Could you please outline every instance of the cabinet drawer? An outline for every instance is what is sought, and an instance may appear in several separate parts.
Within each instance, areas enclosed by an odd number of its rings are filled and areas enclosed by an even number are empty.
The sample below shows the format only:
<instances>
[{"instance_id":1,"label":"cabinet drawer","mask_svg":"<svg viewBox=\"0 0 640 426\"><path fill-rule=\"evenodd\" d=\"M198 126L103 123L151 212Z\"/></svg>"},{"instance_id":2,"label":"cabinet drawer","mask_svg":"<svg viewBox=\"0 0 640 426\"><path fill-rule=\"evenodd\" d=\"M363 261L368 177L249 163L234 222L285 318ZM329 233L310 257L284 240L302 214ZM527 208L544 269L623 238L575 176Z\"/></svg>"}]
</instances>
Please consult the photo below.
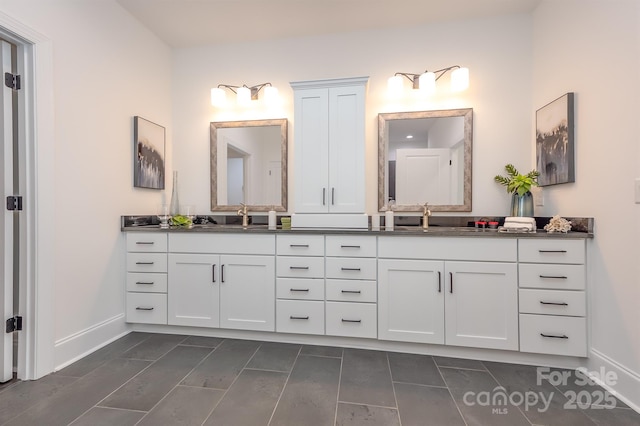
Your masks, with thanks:
<instances>
[{"instance_id":1,"label":"cabinet drawer","mask_svg":"<svg viewBox=\"0 0 640 426\"><path fill-rule=\"evenodd\" d=\"M586 319L581 317L565 317L545 315L520 314L520 351L525 352L585 357L587 356L586 332Z\"/></svg>"},{"instance_id":2,"label":"cabinet drawer","mask_svg":"<svg viewBox=\"0 0 640 426\"><path fill-rule=\"evenodd\" d=\"M347 257L376 257L377 253L376 240L376 236L326 236L326 256Z\"/></svg>"},{"instance_id":3,"label":"cabinet drawer","mask_svg":"<svg viewBox=\"0 0 640 426\"><path fill-rule=\"evenodd\" d=\"M354 280L346 280L326 279L326 300L335 301L358 302L364 302L375 303L377 300L377 294L376 281Z\"/></svg>"},{"instance_id":4,"label":"cabinet drawer","mask_svg":"<svg viewBox=\"0 0 640 426\"><path fill-rule=\"evenodd\" d=\"M277 256L276 263L276 271L278 277L313 278L324 278L324 257L291 257Z\"/></svg>"},{"instance_id":5,"label":"cabinet drawer","mask_svg":"<svg viewBox=\"0 0 640 426\"><path fill-rule=\"evenodd\" d=\"M127 272L167 272L167 253L127 253Z\"/></svg>"},{"instance_id":6,"label":"cabinet drawer","mask_svg":"<svg viewBox=\"0 0 640 426\"><path fill-rule=\"evenodd\" d=\"M128 292L126 298L126 316L127 322L136 323L161 324L167 324L167 295L155 293L140 293Z\"/></svg>"},{"instance_id":7,"label":"cabinet drawer","mask_svg":"<svg viewBox=\"0 0 640 426\"><path fill-rule=\"evenodd\" d=\"M275 255L275 235L245 234L241 233L204 233L173 233L169 235L168 243L169 251L173 253L234 254L265 255Z\"/></svg>"},{"instance_id":8,"label":"cabinet drawer","mask_svg":"<svg viewBox=\"0 0 640 426\"><path fill-rule=\"evenodd\" d=\"M126 235L127 252L167 252L167 233L143 232L128 232Z\"/></svg>"},{"instance_id":9,"label":"cabinet drawer","mask_svg":"<svg viewBox=\"0 0 640 426\"><path fill-rule=\"evenodd\" d=\"M324 334L324 324L325 320L324 311L324 302L318 301L279 300L278 300L276 301L276 332L307 334Z\"/></svg>"},{"instance_id":10,"label":"cabinet drawer","mask_svg":"<svg viewBox=\"0 0 640 426\"><path fill-rule=\"evenodd\" d=\"M375 280L376 276L377 260L374 258L330 258L326 258L326 278L351 279Z\"/></svg>"},{"instance_id":11,"label":"cabinet drawer","mask_svg":"<svg viewBox=\"0 0 640 426\"><path fill-rule=\"evenodd\" d=\"M369 338L377 338L377 305L372 303L326 302L326 335Z\"/></svg>"},{"instance_id":12,"label":"cabinet drawer","mask_svg":"<svg viewBox=\"0 0 640 426\"><path fill-rule=\"evenodd\" d=\"M583 290L586 286L585 265L565 265L543 264L520 264L518 273L519 277L519 286L522 288L539 288L565 290Z\"/></svg>"},{"instance_id":13,"label":"cabinet drawer","mask_svg":"<svg viewBox=\"0 0 640 426\"><path fill-rule=\"evenodd\" d=\"M585 240L553 239L519 239L518 242L519 262L548 263L585 264Z\"/></svg>"},{"instance_id":14,"label":"cabinet drawer","mask_svg":"<svg viewBox=\"0 0 640 426\"><path fill-rule=\"evenodd\" d=\"M378 240L378 258L406 259L452 260L473 261L498 261L515 262L517 258L517 240L509 238L467 238L435 237L424 238L391 236L380 236Z\"/></svg>"},{"instance_id":15,"label":"cabinet drawer","mask_svg":"<svg viewBox=\"0 0 640 426\"><path fill-rule=\"evenodd\" d=\"M582 291L541 290L535 289L519 289L519 312L531 314L558 315L583 317L586 313L586 304L585 293Z\"/></svg>"},{"instance_id":16,"label":"cabinet drawer","mask_svg":"<svg viewBox=\"0 0 640 426\"><path fill-rule=\"evenodd\" d=\"M310 278L278 278L276 284L277 299L319 300L324 301L324 279Z\"/></svg>"},{"instance_id":17,"label":"cabinet drawer","mask_svg":"<svg viewBox=\"0 0 640 426\"><path fill-rule=\"evenodd\" d=\"M325 250L324 235L277 235L277 255L296 256L324 256Z\"/></svg>"},{"instance_id":18,"label":"cabinet drawer","mask_svg":"<svg viewBox=\"0 0 640 426\"><path fill-rule=\"evenodd\" d=\"M167 273L127 273L127 291L133 292L152 293L167 293Z\"/></svg>"}]
</instances>

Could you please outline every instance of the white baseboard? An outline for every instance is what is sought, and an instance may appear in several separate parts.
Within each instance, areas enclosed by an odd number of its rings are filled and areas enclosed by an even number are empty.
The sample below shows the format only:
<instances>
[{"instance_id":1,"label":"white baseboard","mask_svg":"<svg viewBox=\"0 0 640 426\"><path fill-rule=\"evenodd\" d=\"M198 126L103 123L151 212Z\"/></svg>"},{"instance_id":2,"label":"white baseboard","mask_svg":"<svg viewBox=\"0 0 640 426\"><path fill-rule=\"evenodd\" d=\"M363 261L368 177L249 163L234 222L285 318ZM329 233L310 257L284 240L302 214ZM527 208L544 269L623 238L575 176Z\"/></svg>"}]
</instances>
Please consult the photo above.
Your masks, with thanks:
<instances>
[{"instance_id":1,"label":"white baseboard","mask_svg":"<svg viewBox=\"0 0 640 426\"><path fill-rule=\"evenodd\" d=\"M628 368L595 349L591 349L591 355L588 360L588 373L591 379L610 392L637 412L640 412L640 374ZM605 375L614 372L617 377L612 381L616 383L610 383L612 380Z\"/></svg>"},{"instance_id":2,"label":"white baseboard","mask_svg":"<svg viewBox=\"0 0 640 426\"><path fill-rule=\"evenodd\" d=\"M57 371L74 362L86 356L100 348L125 335L131 331L129 325L125 323L125 315L122 313L64 338L56 341L54 347L54 371Z\"/></svg>"}]
</instances>

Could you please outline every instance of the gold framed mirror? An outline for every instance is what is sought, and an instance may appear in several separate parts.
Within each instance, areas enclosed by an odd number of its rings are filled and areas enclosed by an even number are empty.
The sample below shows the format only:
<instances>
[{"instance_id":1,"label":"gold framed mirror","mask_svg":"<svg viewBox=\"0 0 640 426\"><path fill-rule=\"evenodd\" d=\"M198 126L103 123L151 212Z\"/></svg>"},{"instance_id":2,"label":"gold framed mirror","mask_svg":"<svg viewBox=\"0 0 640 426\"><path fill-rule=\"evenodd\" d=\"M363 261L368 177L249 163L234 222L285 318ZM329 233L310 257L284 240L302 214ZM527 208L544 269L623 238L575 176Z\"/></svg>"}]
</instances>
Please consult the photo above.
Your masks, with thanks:
<instances>
[{"instance_id":1,"label":"gold framed mirror","mask_svg":"<svg viewBox=\"0 0 640 426\"><path fill-rule=\"evenodd\" d=\"M287 211L287 119L211 122L210 127L211 206L211 211L235 211L241 208L240 202L245 204L250 211L268 211L272 209L279 211Z\"/></svg>"},{"instance_id":2,"label":"gold framed mirror","mask_svg":"<svg viewBox=\"0 0 640 426\"><path fill-rule=\"evenodd\" d=\"M472 210L472 161L473 109L461 109L392 113L379 113L378 118L378 208L380 212L392 201L394 205L394 210L406 212L422 211L422 206L427 202L431 211L450 212L467 212Z\"/></svg>"}]
</instances>

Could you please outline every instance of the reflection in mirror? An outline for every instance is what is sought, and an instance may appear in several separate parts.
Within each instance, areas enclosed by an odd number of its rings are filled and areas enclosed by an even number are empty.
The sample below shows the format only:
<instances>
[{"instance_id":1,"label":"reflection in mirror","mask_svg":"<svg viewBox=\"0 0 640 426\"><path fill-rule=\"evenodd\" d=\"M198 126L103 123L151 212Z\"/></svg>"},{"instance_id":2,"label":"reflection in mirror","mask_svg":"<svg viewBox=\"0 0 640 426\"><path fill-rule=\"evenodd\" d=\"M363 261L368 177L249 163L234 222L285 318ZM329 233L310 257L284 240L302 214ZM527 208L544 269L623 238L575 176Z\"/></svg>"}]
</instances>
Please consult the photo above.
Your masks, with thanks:
<instances>
[{"instance_id":1,"label":"reflection in mirror","mask_svg":"<svg viewBox=\"0 0 640 426\"><path fill-rule=\"evenodd\" d=\"M280 211L287 211L287 119L269 120L238 121L230 122L211 122L211 211L233 211L241 208L240 203L246 204L251 211L267 211L273 209Z\"/></svg>"},{"instance_id":2,"label":"reflection in mirror","mask_svg":"<svg viewBox=\"0 0 640 426\"><path fill-rule=\"evenodd\" d=\"M428 203L431 211L471 211L472 117L472 109L446 110L379 114L378 209L382 210L390 203L394 203L396 211L421 211L424 204Z\"/></svg>"}]
</instances>

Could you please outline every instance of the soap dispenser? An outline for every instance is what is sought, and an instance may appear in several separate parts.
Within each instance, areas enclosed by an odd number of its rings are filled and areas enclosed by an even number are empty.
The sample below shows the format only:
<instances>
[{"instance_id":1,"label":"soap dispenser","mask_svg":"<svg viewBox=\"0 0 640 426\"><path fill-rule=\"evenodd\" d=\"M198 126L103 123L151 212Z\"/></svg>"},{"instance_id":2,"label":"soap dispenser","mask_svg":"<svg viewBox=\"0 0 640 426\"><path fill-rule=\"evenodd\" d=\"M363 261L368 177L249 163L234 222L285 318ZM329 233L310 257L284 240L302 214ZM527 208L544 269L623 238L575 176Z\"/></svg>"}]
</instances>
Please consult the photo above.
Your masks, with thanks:
<instances>
[{"instance_id":1,"label":"soap dispenser","mask_svg":"<svg viewBox=\"0 0 640 426\"><path fill-rule=\"evenodd\" d=\"M385 213L385 230L388 231L393 231L394 229L394 220L393 201L392 201L387 204L387 205Z\"/></svg>"}]
</instances>

